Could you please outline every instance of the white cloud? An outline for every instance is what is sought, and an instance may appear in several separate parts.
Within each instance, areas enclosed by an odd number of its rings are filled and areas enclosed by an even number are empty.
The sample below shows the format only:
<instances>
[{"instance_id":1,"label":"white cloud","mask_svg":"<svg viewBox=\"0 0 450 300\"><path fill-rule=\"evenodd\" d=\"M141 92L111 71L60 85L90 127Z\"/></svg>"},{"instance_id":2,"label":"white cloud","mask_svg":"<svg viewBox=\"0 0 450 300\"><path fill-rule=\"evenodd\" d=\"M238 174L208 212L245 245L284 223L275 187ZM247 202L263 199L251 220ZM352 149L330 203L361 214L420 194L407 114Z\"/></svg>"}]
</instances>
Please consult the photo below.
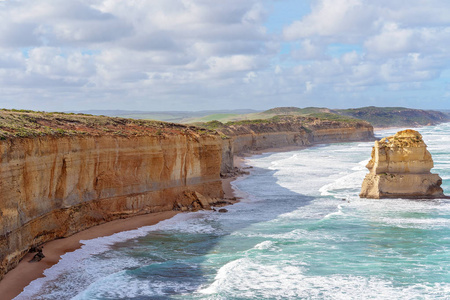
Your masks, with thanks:
<instances>
[{"instance_id":1,"label":"white cloud","mask_svg":"<svg viewBox=\"0 0 450 300\"><path fill-rule=\"evenodd\" d=\"M303 39L300 43L299 47L298 48L293 50L292 52L292 56L294 59L305 60L316 60L325 59L327 58L325 54L326 48L326 46L322 43L314 42L310 39Z\"/></svg>"},{"instance_id":2,"label":"white cloud","mask_svg":"<svg viewBox=\"0 0 450 300\"><path fill-rule=\"evenodd\" d=\"M289 40L293 40L301 38L306 38L316 36L326 37L334 41L337 40L349 42L357 38L363 33L370 32L376 24L375 20L376 16L372 10L361 0L320 0L314 2L311 13L302 19L294 22L284 29L284 37Z\"/></svg>"},{"instance_id":3,"label":"white cloud","mask_svg":"<svg viewBox=\"0 0 450 300\"><path fill-rule=\"evenodd\" d=\"M438 79L441 73L449 68L450 54L450 4L439 0L412 0L408 2L384 0L311 0L311 11L286 25L282 33L273 32L266 22L271 13L267 0L231 0L227 1L187 0L118 1L114 0L68 0L63 2L55 0L9 0L0 2L0 105L7 106L13 98L18 103L37 103L37 99L47 99L41 103L69 108L74 102L99 107L111 102L110 108L119 107L153 109L169 109L171 104L181 110L183 103L192 101L200 108L230 107L227 101L240 107L286 105L302 105L296 99L322 100L325 107L328 96L346 99L352 92L361 95L374 87L398 91L405 88L426 89L426 82ZM192 104L184 104L184 109L195 109Z\"/></svg>"},{"instance_id":4,"label":"white cloud","mask_svg":"<svg viewBox=\"0 0 450 300\"><path fill-rule=\"evenodd\" d=\"M299 45L289 53L294 61L299 59L306 60L294 68L296 77L307 84L313 82L315 91L327 89L342 92L363 91L375 86L383 86L388 90L401 90L409 87L417 89L426 88L423 82L437 80L442 72L448 68L450 55L447 50L450 43L450 3L434 0L423 1L415 0L408 2L382 0L378 1L360 0L314 0L310 13L293 22L284 28L283 35L285 40ZM341 52L331 51L340 47L344 50Z\"/></svg>"}]
</instances>

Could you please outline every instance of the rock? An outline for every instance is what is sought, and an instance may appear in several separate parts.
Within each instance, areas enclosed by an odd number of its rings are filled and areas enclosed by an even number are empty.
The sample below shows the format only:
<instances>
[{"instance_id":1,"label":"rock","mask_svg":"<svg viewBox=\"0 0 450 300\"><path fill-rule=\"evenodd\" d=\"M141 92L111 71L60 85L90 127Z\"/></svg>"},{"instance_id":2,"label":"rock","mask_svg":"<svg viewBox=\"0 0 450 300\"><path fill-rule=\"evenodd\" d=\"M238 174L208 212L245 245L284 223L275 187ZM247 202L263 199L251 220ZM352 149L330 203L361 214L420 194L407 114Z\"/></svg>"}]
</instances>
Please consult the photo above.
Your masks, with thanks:
<instances>
[{"instance_id":1,"label":"rock","mask_svg":"<svg viewBox=\"0 0 450 300\"><path fill-rule=\"evenodd\" d=\"M228 210L224 208L220 209L217 211L220 213L224 213L228 212Z\"/></svg>"},{"instance_id":2,"label":"rock","mask_svg":"<svg viewBox=\"0 0 450 300\"><path fill-rule=\"evenodd\" d=\"M43 259L44 257L45 259L45 255L43 253L43 247L35 247L33 250L37 250L32 252L37 252L29 262L37 262ZM32 249L30 249L31 252Z\"/></svg>"},{"instance_id":3,"label":"rock","mask_svg":"<svg viewBox=\"0 0 450 300\"><path fill-rule=\"evenodd\" d=\"M210 209L210 204L212 201L213 200L209 197L207 197L197 192L195 192L195 197L196 195L197 199L200 203L203 209Z\"/></svg>"},{"instance_id":4,"label":"rock","mask_svg":"<svg viewBox=\"0 0 450 300\"><path fill-rule=\"evenodd\" d=\"M43 246L33 246L35 247L31 247L29 251L31 253L38 252L42 252L43 250Z\"/></svg>"},{"instance_id":5,"label":"rock","mask_svg":"<svg viewBox=\"0 0 450 300\"><path fill-rule=\"evenodd\" d=\"M434 167L432 158L419 132L412 130L405 130L397 133L393 136L387 137L375 142L372 152L371 159L366 167L371 171L364 179L360 196L362 198L396 198L419 199L441 198L445 197L441 188L442 180L438 174L433 174L429 171Z\"/></svg>"}]
</instances>

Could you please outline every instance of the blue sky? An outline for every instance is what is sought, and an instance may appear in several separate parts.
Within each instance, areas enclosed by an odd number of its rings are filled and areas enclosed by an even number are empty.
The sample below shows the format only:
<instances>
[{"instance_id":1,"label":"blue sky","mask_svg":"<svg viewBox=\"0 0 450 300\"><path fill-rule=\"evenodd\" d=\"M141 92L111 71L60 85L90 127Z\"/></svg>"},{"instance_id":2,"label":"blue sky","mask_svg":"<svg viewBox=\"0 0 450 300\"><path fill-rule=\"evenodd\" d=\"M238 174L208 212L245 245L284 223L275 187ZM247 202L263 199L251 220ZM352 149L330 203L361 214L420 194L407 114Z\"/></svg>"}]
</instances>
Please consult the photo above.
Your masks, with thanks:
<instances>
[{"instance_id":1,"label":"blue sky","mask_svg":"<svg viewBox=\"0 0 450 300\"><path fill-rule=\"evenodd\" d=\"M346 108L368 106L400 106L437 109L450 109L450 14L450 2L442 0L418 0L402 1L380 0L139 0L129 1L98 0L0 0L0 107L56 111L99 109L158 110L191 110L245 108L264 109L281 106Z\"/></svg>"}]
</instances>

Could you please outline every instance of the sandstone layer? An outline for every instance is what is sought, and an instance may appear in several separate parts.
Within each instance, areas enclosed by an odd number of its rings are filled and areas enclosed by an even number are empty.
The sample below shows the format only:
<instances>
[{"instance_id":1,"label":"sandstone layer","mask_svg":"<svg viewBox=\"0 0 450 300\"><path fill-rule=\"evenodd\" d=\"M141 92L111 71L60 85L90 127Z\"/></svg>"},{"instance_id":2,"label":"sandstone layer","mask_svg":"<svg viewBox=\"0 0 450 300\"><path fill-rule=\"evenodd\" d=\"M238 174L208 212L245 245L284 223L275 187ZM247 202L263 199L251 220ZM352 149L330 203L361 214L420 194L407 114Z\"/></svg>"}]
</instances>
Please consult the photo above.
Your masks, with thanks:
<instances>
[{"instance_id":1,"label":"sandstone layer","mask_svg":"<svg viewBox=\"0 0 450 300\"><path fill-rule=\"evenodd\" d=\"M366 167L371 171L365 178L363 182L360 197L365 198L405 198L420 199L439 198L444 197L442 188L440 187L442 180L437 174L433 174L429 171L434 167L432 158L419 132L412 130L405 130L399 132L392 136L376 141L371 154L371 159Z\"/></svg>"},{"instance_id":2,"label":"sandstone layer","mask_svg":"<svg viewBox=\"0 0 450 300\"><path fill-rule=\"evenodd\" d=\"M220 198L222 194L220 175L222 141L219 136L198 136L177 134L179 135L135 137L104 136L100 137L48 137L13 139L0 142L0 213L0 259L1 263L0 276L16 265L20 259L31 247L53 239L64 237L98 224L125 217L153 212L172 210L190 205L192 198L188 191L197 192L210 198Z\"/></svg>"}]
</instances>

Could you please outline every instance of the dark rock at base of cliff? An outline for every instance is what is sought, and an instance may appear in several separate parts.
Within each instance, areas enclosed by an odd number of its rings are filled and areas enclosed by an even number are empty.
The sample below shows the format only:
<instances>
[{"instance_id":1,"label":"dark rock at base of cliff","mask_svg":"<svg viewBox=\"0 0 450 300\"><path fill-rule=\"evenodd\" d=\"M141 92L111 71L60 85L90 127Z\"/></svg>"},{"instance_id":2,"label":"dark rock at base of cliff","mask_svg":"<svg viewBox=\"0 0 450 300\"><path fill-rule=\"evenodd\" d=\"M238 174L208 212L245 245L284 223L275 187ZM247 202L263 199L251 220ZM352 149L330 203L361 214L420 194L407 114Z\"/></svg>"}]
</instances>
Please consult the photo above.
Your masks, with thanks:
<instances>
[{"instance_id":1,"label":"dark rock at base of cliff","mask_svg":"<svg viewBox=\"0 0 450 300\"><path fill-rule=\"evenodd\" d=\"M244 171L244 170L237 167L234 167L233 169L226 173L221 173L220 176L223 179L229 178L233 178L244 175L248 175L251 174L247 171ZM244 169L248 169L250 168L246 168Z\"/></svg>"},{"instance_id":2,"label":"dark rock at base of cliff","mask_svg":"<svg viewBox=\"0 0 450 300\"><path fill-rule=\"evenodd\" d=\"M43 246L34 246L32 247L31 247L29 251L30 253L41 252L43 251Z\"/></svg>"},{"instance_id":3,"label":"dark rock at base of cliff","mask_svg":"<svg viewBox=\"0 0 450 300\"><path fill-rule=\"evenodd\" d=\"M43 253L43 247L33 247L32 249L37 251L33 251L33 252L37 252L34 256L29 262L38 262L42 260L46 256ZM31 253L31 248L30 251Z\"/></svg>"},{"instance_id":4,"label":"dark rock at base of cliff","mask_svg":"<svg viewBox=\"0 0 450 300\"><path fill-rule=\"evenodd\" d=\"M211 205L218 206L222 206L232 204L232 202L223 199L213 198L203 195L201 193L194 191L185 191L183 199L178 200L174 205L173 210L178 211L197 211L203 209L207 210L211 210Z\"/></svg>"}]
</instances>

